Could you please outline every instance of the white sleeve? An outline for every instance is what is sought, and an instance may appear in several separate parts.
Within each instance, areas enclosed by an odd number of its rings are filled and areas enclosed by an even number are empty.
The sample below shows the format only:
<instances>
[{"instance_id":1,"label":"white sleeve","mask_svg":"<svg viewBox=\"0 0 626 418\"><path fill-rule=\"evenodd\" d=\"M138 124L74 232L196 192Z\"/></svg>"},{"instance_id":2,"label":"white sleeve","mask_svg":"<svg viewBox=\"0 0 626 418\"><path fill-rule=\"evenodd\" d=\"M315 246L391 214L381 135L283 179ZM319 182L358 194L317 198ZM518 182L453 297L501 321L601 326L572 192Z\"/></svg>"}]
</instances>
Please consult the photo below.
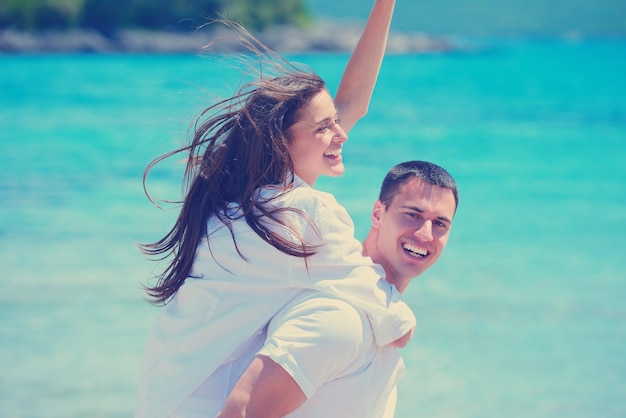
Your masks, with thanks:
<instances>
[{"instance_id":1,"label":"white sleeve","mask_svg":"<svg viewBox=\"0 0 626 418\"><path fill-rule=\"evenodd\" d=\"M299 297L278 313L269 324L266 342L258 354L269 357L291 375L307 397L311 397L319 387L326 383L354 373L368 364L374 347L373 337L367 318L351 304L341 300L322 295L317 292L307 292L303 297Z\"/></svg>"},{"instance_id":2,"label":"white sleeve","mask_svg":"<svg viewBox=\"0 0 626 418\"><path fill-rule=\"evenodd\" d=\"M307 245L319 245L318 253L301 262L300 274L294 274L292 285L296 287L316 289L337 296L352 303L364 311L370 321L377 345L383 346L401 337L415 327L416 320L410 308L403 302L397 289L384 279L384 270L369 258L362 255L362 245L354 236L354 225L346 210L331 195L305 188L301 193L307 193L301 198L296 197L290 204L308 214L309 220L302 216L294 216L297 230L303 231L303 236Z\"/></svg>"},{"instance_id":3,"label":"white sleeve","mask_svg":"<svg viewBox=\"0 0 626 418\"><path fill-rule=\"evenodd\" d=\"M394 386L385 404L384 411L381 418L394 418L397 402L397 386Z\"/></svg>"}]
</instances>

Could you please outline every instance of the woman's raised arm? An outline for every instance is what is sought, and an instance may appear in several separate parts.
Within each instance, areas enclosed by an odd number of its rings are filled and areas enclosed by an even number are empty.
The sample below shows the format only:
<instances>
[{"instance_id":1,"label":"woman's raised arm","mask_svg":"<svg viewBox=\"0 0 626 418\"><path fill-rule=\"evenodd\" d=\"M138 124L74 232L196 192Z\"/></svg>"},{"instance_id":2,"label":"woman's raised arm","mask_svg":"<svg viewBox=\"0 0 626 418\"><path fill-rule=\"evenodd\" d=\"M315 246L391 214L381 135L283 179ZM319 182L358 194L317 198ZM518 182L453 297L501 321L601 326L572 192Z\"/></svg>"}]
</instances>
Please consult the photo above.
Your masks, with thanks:
<instances>
[{"instance_id":1,"label":"woman's raised arm","mask_svg":"<svg viewBox=\"0 0 626 418\"><path fill-rule=\"evenodd\" d=\"M342 128L347 132L366 114L382 63L387 43L389 30L395 5L395 0L375 0L374 4L362 34L350 58L343 75L335 98L335 102L341 121Z\"/></svg>"}]
</instances>

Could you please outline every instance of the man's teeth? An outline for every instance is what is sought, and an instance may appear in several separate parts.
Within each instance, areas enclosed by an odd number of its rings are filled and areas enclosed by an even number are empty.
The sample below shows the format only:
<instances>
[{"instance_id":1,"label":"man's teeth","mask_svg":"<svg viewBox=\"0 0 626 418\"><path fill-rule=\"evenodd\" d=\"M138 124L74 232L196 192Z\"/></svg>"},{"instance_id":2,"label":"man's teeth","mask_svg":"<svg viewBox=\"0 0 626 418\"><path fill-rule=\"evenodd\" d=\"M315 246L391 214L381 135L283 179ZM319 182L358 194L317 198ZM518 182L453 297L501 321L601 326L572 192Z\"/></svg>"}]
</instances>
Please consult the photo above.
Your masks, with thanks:
<instances>
[{"instance_id":1,"label":"man's teeth","mask_svg":"<svg viewBox=\"0 0 626 418\"><path fill-rule=\"evenodd\" d=\"M426 256L428 252L424 249L410 244L405 244L404 243L403 248L414 256L417 257L422 257Z\"/></svg>"}]
</instances>

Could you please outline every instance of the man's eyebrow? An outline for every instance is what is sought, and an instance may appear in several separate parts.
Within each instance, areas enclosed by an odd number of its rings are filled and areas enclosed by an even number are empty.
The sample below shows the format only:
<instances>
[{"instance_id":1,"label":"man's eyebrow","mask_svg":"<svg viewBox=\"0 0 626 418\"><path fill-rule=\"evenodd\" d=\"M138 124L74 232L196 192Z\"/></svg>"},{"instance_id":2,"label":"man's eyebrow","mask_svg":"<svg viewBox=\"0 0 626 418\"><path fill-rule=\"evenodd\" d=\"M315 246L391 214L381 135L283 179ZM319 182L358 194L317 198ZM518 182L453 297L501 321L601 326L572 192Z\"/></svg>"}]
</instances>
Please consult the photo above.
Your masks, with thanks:
<instances>
[{"instance_id":1,"label":"man's eyebrow","mask_svg":"<svg viewBox=\"0 0 626 418\"><path fill-rule=\"evenodd\" d=\"M410 210L420 213L424 213L424 211L422 208L415 206L401 206L401 208L409 209ZM435 219L449 223L452 223L452 220L445 216L439 216Z\"/></svg>"},{"instance_id":2,"label":"man's eyebrow","mask_svg":"<svg viewBox=\"0 0 626 418\"><path fill-rule=\"evenodd\" d=\"M409 209L419 213L423 213L425 211L419 207L415 206L401 205L400 207L405 209Z\"/></svg>"}]
</instances>

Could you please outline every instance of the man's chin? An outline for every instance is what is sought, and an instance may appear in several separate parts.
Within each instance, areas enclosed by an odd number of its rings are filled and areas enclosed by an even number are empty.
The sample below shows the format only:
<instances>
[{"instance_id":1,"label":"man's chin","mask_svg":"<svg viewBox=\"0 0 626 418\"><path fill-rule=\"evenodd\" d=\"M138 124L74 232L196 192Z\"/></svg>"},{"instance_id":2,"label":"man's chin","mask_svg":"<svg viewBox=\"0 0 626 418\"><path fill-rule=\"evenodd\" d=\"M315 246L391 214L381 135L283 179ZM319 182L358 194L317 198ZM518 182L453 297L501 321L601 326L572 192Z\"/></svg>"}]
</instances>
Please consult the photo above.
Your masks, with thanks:
<instances>
[{"instance_id":1,"label":"man's chin","mask_svg":"<svg viewBox=\"0 0 626 418\"><path fill-rule=\"evenodd\" d=\"M403 270L404 275L408 278L413 278L419 276L432 265L424 260L421 262L414 260L408 260L410 261Z\"/></svg>"}]
</instances>

